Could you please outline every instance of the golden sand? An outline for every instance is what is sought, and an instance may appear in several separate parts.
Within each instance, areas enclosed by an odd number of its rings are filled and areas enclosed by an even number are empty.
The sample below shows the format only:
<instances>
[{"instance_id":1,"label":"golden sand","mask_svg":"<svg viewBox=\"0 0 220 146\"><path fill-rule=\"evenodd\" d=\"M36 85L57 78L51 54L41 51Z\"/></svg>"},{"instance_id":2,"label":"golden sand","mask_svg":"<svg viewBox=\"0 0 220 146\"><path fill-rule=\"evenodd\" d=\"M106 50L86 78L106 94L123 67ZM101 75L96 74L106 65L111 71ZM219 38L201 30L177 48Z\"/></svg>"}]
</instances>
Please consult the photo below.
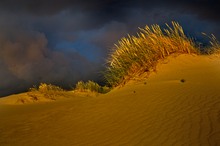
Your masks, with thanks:
<instances>
[{"instance_id":1,"label":"golden sand","mask_svg":"<svg viewBox=\"0 0 220 146\"><path fill-rule=\"evenodd\" d=\"M163 146L178 146L182 145L193 146L201 145L208 146L215 146L220 145L220 57L216 56L201 56L181 55L175 58L169 57L163 64L158 65L156 73L152 73L148 79L138 82L133 82L121 88L115 89L107 94L94 97L84 96L86 97L74 97L66 98L51 102L45 102L26 104L16 104L16 99L25 96L25 93L0 99L0 146L11 145L15 146L52 145L92 145L99 146L112 145Z\"/></svg>"}]
</instances>

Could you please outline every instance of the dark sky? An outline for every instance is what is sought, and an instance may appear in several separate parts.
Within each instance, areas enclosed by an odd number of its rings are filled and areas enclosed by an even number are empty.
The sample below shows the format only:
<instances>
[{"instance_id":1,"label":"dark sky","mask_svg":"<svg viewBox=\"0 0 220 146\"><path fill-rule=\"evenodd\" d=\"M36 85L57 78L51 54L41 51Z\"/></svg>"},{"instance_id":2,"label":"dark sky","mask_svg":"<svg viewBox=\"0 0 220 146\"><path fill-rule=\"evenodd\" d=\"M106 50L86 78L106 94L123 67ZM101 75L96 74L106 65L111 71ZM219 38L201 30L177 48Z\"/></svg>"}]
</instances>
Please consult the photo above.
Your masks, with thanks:
<instances>
[{"instance_id":1,"label":"dark sky","mask_svg":"<svg viewBox=\"0 0 220 146\"><path fill-rule=\"evenodd\" d=\"M102 71L108 51L118 39L129 34L136 33L139 27L144 27L145 25L170 23L173 20L178 21L183 27L187 35L198 38L202 37L200 32L213 33L220 39L220 9L217 0L133 0L85 0L38 0L34 1L26 0L1 0L0 3L0 96L24 91L33 85L43 82L51 83L65 87L69 87L79 80L92 80L99 81L101 78L100 71Z\"/></svg>"}]
</instances>

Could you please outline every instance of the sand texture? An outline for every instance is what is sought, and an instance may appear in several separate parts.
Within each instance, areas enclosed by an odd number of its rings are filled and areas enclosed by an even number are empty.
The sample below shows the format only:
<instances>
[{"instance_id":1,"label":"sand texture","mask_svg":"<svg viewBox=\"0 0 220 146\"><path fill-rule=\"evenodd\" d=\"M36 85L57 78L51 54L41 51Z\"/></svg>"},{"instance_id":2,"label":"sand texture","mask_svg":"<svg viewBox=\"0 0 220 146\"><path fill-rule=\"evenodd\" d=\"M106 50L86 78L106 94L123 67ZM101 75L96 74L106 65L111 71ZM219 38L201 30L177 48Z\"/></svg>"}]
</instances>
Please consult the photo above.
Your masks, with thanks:
<instances>
[{"instance_id":1,"label":"sand texture","mask_svg":"<svg viewBox=\"0 0 220 146\"><path fill-rule=\"evenodd\" d=\"M41 146L56 145L60 146L75 145L85 146L89 145L98 146L177 146L220 146L220 57L216 56L203 56L181 55L175 58L170 57L157 67L157 72L151 74L149 78L142 81L129 83L123 87L115 89L107 94L94 97L72 97L50 102L45 102L26 104L7 104L12 98L11 96L0 100L0 145L5 146L9 145L14 146ZM15 96L24 96L24 94L20 94Z\"/></svg>"}]
</instances>

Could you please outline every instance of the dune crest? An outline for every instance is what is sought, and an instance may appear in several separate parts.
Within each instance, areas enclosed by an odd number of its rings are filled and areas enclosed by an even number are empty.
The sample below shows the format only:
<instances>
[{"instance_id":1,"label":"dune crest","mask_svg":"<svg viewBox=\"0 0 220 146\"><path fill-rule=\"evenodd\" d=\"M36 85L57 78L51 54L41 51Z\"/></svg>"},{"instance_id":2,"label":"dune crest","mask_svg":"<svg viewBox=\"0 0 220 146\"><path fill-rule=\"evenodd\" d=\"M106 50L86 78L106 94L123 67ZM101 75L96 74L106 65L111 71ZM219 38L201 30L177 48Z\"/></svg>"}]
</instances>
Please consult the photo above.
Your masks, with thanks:
<instances>
[{"instance_id":1,"label":"dune crest","mask_svg":"<svg viewBox=\"0 0 220 146\"><path fill-rule=\"evenodd\" d=\"M4 99L0 99L0 145L79 145L149 145L153 146L164 145L170 146L173 145L177 146L182 145L206 145L215 146L220 145L220 92L219 88L220 78L220 57L216 56L180 55L176 57L169 57L157 66L157 71L153 73L146 79L129 83L123 87L115 89L107 94L96 97L80 97L68 98L65 100L40 104L27 104L23 106L13 105L4 105Z\"/></svg>"}]
</instances>

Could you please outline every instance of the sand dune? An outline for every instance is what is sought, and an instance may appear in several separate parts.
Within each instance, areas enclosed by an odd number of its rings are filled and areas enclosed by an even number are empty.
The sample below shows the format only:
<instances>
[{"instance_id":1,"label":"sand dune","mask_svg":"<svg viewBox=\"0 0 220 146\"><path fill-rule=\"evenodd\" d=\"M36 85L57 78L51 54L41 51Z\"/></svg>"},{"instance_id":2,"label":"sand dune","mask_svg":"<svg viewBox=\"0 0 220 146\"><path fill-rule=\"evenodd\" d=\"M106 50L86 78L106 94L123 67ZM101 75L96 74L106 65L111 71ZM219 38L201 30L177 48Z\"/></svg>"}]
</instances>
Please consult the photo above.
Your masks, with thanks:
<instances>
[{"instance_id":1,"label":"sand dune","mask_svg":"<svg viewBox=\"0 0 220 146\"><path fill-rule=\"evenodd\" d=\"M74 97L52 102L45 102L30 104L18 105L6 104L13 97L7 97L0 100L0 146L11 145L20 145L24 146L43 145L98 145L102 146L107 145L135 145L139 146L143 145L156 146L178 146L182 145L197 146L216 146L220 145L220 57L216 56L201 56L181 55L175 58L170 57L157 67L157 72L151 74L149 78L142 81L128 83L126 86L116 89L107 94L96 97ZM15 96L25 96L23 94Z\"/></svg>"}]
</instances>

